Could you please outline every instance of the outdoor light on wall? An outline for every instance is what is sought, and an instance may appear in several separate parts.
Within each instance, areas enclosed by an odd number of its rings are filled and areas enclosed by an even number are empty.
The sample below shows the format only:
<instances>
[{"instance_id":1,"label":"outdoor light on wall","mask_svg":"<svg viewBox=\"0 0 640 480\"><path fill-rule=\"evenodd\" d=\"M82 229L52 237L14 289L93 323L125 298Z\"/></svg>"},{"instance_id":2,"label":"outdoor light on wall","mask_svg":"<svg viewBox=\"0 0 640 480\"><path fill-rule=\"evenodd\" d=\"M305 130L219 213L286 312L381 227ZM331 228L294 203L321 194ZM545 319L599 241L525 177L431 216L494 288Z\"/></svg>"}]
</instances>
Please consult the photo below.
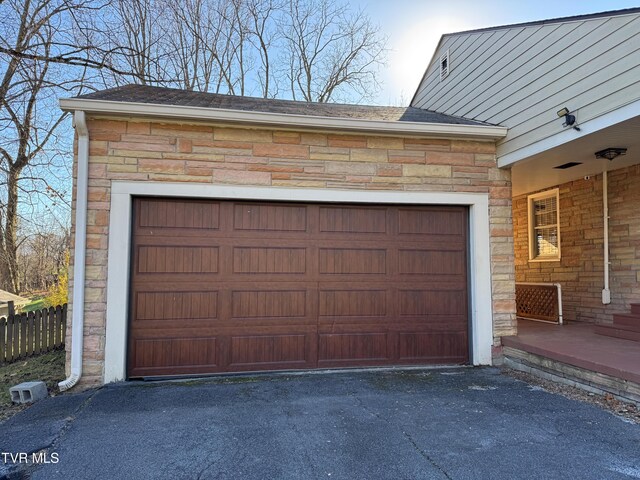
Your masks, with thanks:
<instances>
[{"instance_id":1,"label":"outdoor light on wall","mask_svg":"<svg viewBox=\"0 0 640 480\"><path fill-rule=\"evenodd\" d=\"M580 128L575 125L576 121L576 119L575 115L571 114L570 110L565 107L563 108L557 112L558 117L562 118L563 116L565 120L564 124L563 122L563 127L565 127L569 126L578 131L580 131Z\"/></svg>"},{"instance_id":2,"label":"outdoor light on wall","mask_svg":"<svg viewBox=\"0 0 640 480\"><path fill-rule=\"evenodd\" d=\"M613 147L609 147L611 148L604 149L595 153L596 158L605 158L611 161L619 156L626 155L627 148Z\"/></svg>"}]
</instances>

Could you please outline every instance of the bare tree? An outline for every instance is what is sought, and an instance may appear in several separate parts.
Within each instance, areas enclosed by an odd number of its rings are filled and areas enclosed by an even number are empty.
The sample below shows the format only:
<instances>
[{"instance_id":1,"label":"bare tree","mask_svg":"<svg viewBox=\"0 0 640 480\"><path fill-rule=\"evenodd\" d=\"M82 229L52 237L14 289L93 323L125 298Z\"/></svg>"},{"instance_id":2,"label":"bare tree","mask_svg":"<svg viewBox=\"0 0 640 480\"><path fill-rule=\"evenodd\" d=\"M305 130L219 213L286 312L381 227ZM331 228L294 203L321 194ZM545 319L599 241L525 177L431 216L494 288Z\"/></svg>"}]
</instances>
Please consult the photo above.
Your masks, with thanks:
<instances>
[{"instance_id":1,"label":"bare tree","mask_svg":"<svg viewBox=\"0 0 640 480\"><path fill-rule=\"evenodd\" d=\"M353 13L348 5L335 0L185 0L179 4L170 0L114 0L114 8L111 15L117 27L110 32L106 43L114 54L110 63L120 71L132 71L130 76L115 75L115 83L129 82L173 86L193 90L242 95L257 93L264 98L277 97L281 91L296 100L324 102L347 98L367 99L377 91L376 70L384 61L386 40L362 11Z\"/></svg>"},{"instance_id":2,"label":"bare tree","mask_svg":"<svg viewBox=\"0 0 640 480\"><path fill-rule=\"evenodd\" d=\"M69 227L52 230L47 228L43 231L34 231L24 238L19 248L17 257L18 273L23 292L42 292L48 290L57 282L59 274L65 271L68 250L70 246L70 236Z\"/></svg>"},{"instance_id":3,"label":"bare tree","mask_svg":"<svg viewBox=\"0 0 640 480\"><path fill-rule=\"evenodd\" d=\"M352 12L342 0L144 0L0 0L0 188L0 287L19 292L24 282L17 253L34 250L31 235L47 233L41 214L47 208L65 218L61 225L67 226L70 208L71 132L56 102L60 96L72 96L90 89L133 83L177 87L182 89L240 95L257 94L268 99L282 95L295 99L323 102L368 98L375 92L377 84L375 75L385 53L385 40L363 12Z\"/></svg>"},{"instance_id":4,"label":"bare tree","mask_svg":"<svg viewBox=\"0 0 640 480\"><path fill-rule=\"evenodd\" d=\"M165 48L167 44L165 37L168 33L167 27L174 27L166 22L166 14L163 3L156 0L111 0L103 11L105 28L101 35L96 35L92 40L97 44L104 44L108 53L106 62L113 68L104 70L105 77L103 81L105 85L135 83L146 85L164 85L170 82L165 64L172 57Z\"/></svg>"},{"instance_id":5,"label":"bare tree","mask_svg":"<svg viewBox=\"0 0 640 480\"><path fill-rule=\"evenodd\" d=\"M249 25L250 41L257 52L260 60L260 65L257 76L261 89L261 95L263 98L276 97L278 93L278 83L272 80L273 73L272 60L275 56L272 50L276 49L282 38L281 32L276 25L276 15L281 11L285 4L284 1L266 0L249 0L246 4L247 16Z\"/></svg>"},{"instance_id":6,"label":"bare tree","mask_svg":"<svg viewBox=\"0 0 640 480\"><path fill-rule=\"evenodd\" d=\"M181 4L170 0L114 0L109 14L116 28L107 30L103 42L109 45L112 52L111 63L118 66L118 70L128 72L123 75L108 71L106 83L120 84L133 82L141 84L169 86L192 90L243 95L246 82L246 72L250 67L250 58L246 51L248 33L244 11L244 0L184 0Z\"/></svg>"},{"instance_id":7,"label":"bare tree","mask_svg":"<svg viewBox=\"0 0 640 480\"><path fill-rule=\"evenodd\" d=\"M219 61L217 55L217 47L221 33L223 20L216 12L211 3L206 0L186 0L181 4L169 1L167 5L169 22L173 27L168 34L167 40L173 53L168 60L171 71L175 72L177 86L187 90L209 91L219 73Z\"/></svg>"},{"instance_id":8,"label":"bare tree","mask_svg":"<svg viewBox=\"0 0 640 480\"><path fill-rule=\"evenodd\" d=\"M219 41L216 46L216 57L218 61L219 75L218 81L214 90L217 93L227 93L233 95L245 95L247 73L252 67L252 58L248 48L248 39L249 33L243 0L221 0L217 6L217 14L221 18Z\"/></svg>"},{"instance_id":9,"label":"bare tree","mask_svg":"<svg viewBox=\"0 0 640 480\"><path fill-rule=\"evenodd\" d=\"M64 70L89 49L81 45L73 47L83 9L93 10L96 3L66 0L6 0L0 4L0 44L2 48L0 58L0 132L0 183L4 188L0 189L0 280L3 288L20 293L21 283L18 267L17 254L20 243L18 239L21 217L30 221L36 204L44 198L60 205L68 201L64 188L69 179L68 156L64 160L58 147L58 130L65 116L57 107L57 96L62 92L74 92L81 86L86 72L86 65L69 76Z\"/></svg>"},{"instance_id":10,"label":"bare tree","mask_svg":"<svg viewBox=\"0 0 640 480\"><path fill-rule=\"evenodd\" d=\"M369 98L379 87L376 77L376 68L382 64L385 53L386 40L380 36L379 28L372 25L368 17L362 11L351 14L347 6L338 4L331 0L289 0L288 11L282 26L283 35L286 40L284 51L286 70L292 97L306 101L327 102L334 100L346 93L358 95L362 98Z\"/></svg>"}]
</instances>

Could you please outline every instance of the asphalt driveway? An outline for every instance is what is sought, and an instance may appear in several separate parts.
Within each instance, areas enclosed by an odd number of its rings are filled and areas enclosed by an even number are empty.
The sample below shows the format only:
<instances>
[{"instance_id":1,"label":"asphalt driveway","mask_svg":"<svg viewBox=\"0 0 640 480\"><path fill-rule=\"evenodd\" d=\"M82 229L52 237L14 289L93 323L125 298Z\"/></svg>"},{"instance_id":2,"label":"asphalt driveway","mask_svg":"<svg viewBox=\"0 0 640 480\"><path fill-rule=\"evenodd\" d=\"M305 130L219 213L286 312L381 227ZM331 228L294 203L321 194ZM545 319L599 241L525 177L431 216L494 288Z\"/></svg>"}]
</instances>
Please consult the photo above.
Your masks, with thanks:
<instances>
[{"instance_id":1,"label":"asphalt driveway","mask_svg":"<svg viewBox=\"0 0 640 480\"><path fill-rule=\"evenodd\" d=\"M594 406L573 401L507 377L494 368L440 370L376 371L322 374L247 376L175 383L127 383L80 394L48 398L0 425L0 452L12 453L40 451L58 463L22 465L0 462L0 474L38 479L73 478L125 478L388 479L616 479L640 478L640 428Z\"/></svg>"}]
</instances>

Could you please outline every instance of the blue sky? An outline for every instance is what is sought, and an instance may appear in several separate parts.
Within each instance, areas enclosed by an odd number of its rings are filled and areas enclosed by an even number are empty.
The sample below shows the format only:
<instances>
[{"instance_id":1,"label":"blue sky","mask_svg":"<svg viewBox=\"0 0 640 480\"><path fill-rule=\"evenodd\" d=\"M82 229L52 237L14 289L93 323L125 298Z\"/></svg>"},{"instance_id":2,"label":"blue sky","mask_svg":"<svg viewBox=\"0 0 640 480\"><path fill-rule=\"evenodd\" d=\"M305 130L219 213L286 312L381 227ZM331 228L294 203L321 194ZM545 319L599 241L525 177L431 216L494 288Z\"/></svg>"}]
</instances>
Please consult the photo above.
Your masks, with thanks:
<instances>
[{"instance_id":1,"label":"blue sky","mask_svg":"<svg viewBox=\"0 0 640 480\"><path fill-rule=\"evenodd\" d=\"M606 11L640 6L640 1L607 0L525 0L350 0L352 7L360 7L368 13L374 22L380 25L382 32L389 37L389 53L387 66L381 73L383 88L373 103L385 105L405 105L411 98L442 34L471 29Z\"/></svg>"}]
</instances>

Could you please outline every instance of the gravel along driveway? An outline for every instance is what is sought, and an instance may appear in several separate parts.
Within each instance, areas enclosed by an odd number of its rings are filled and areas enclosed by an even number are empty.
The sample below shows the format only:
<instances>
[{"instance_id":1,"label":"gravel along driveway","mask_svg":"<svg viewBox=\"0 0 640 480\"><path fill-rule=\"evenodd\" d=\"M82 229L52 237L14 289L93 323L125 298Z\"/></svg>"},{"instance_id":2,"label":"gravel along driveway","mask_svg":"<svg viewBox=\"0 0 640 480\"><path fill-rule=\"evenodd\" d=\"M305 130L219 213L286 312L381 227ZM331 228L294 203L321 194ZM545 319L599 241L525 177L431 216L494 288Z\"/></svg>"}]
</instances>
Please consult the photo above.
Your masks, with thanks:
<instances>
[{"instance_id":1,"label":"gravel along driveway","mask_svg":"<svg viewBox=\"0 0 640 480\"><path fill-rule=\"evenodd\" d=\"M640 478L640 426L596 406L564 397L505 375L495 368L460 368L265 375L211 378L204 380L181 382L126 383L77 394L46 399L0 425L0 451L5 455L38 452L37 463L0 462L0 473L17 479L26 474L35 479L79 478L256 479L628 479Z\"/></svg>"}]
</instances>

